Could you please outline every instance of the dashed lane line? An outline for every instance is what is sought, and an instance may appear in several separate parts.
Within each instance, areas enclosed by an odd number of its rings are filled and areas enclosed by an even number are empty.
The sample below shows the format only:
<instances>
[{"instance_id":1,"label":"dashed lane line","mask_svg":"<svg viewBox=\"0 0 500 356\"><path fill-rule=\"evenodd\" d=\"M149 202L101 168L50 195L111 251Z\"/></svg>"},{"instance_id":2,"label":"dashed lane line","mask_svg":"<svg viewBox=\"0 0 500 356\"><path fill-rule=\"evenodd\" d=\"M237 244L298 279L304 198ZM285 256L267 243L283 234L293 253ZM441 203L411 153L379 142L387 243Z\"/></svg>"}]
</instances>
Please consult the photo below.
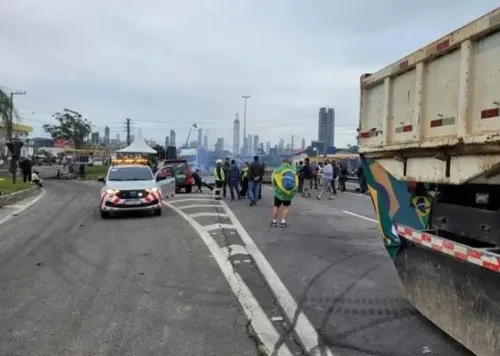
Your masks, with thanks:
<instances>
[{"instance_id":1,"label":"dashed lane line","mask_svg":"<svg viewBox=\"0 0 500 356\"><path fill-rule=\"evenodd\" d=\"M239 274L234 272L232 263L229 259L231 250L227 248L223 249L219 247L217 243L204 228L204 227L178 207L177 207L169 201L164 201L164 204L169 207L182 217L193 227L204 242L212 255L216 261L235 295L238 299L254 331L261 343L267 354L271 355L274 351L274 355L287 356L293 356L290 350L284 343L277 352L273 349L279 341L281 337L250 290ZM244 250L244 254L248 254L248 250Z\"/></svg>"},{"instance_id":2,"label":"dashed lane line","mask_svg":"<svg viewBox=\"0 0 500 356\"><path fill-rule=\"evenodd\" d=\"M368 221L375 223L377 223L379 222L375 219L359 214L350 211L344 210L342 210L343 213Z\"/></svg>"}]
</instances>

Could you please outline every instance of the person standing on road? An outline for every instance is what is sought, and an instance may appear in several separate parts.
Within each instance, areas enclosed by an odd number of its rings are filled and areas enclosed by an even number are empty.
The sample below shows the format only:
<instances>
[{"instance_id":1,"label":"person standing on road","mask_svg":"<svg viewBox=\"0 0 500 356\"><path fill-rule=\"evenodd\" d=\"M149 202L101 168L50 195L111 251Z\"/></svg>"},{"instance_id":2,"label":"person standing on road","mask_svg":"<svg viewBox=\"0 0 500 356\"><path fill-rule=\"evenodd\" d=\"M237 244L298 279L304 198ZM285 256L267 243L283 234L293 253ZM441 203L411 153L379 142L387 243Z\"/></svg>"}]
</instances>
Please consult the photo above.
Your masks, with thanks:
<instances>
[{"instance_id":1,"label":"person standing on road","mask_svg":"<svg viewBox=\"0 0 500 356\"><path fill-rule=\"evenodd\" d=\"M336 161L333 160L331 164L333 169L333 173L331 182L331 186L333 195L336 195L336 183L338 176L338 166L336 165Z\"/></svg>"},{"instance_id":2,"label":"person standing on road","mask_svg":"<svg viewBox=\"0 0 500 356\"><path fill-rule=\"evenodd\" d=\"M261 200L262 198L262 181L260 185L259 184L258 200ZM266 167L263 161L262 163L262 169L264 173L263 174L263 178L265 174L265 172Z\"/></svg>"},{"instance_id":3,"label":"person standing on road","mask_svg":"<svg viewBox=\"0 0 500 356\"><path fill-rule=\"evenodd\" d=\"M303 197L311 197L310 186L311 186L312 172L311 166L309 160L309 158L305 158L305 163L302 168L303 184L302 198Z\"/></svg>"},{"instance_id":4,"label":"person standing on road","mask_svg":"<svg viewBox=\"0 0 500 356\"><path fill-rule=\"evenodd\" d=\"M330 163L328 159L325 160L325 165L323 168L322 186L322 190L320 192L317 197L318 200L320 200L324 192L330 192L330 196L329 199L332 200L334 199L332 188L331 181L333 178L333 167Z\"/></svg>"},{"instance_id":5,"label":"person standing on road","mask_svg":"<svg viewBox=\"0 0 500 356\"><path fill-rule=\"evenodd\" d=\"M235 200L235 191L239 201L240 198L241 200L239 188L240 172L239 168L236 164L236 163L235 159L231 160L231 165L228 171L228 181L231 198L231 200Z\"/></svg>"},{"instance_id":6,"label":"person standing on road","mask_svg":"<svg viewBox=\"0 0 500 356\"><path fill-rule=\"evenodd\" d=\"M221 159L216 160L216 167L214 173L215 182L215 186L214 195L216 200L221 200L221 191L223 187L225 181L225 177L223 168L223 164Z\"/></svg>"},{"instance_id":7,"label":"person standing on road","mask_svg":"<svg viewBox=\"0 0 500 356\"><path fill-rule=\"evenodd\" d=\"M241 188L240 197L246 198L248 194L248 177L249 163L247 162L245 162L241 171Z\"/></svg>"},{"instance_id":8,"label":"person standing on road","mask_svg":"<svg viewBox=\"0 0 500 356\"><path fill-rule=\"evenodd\" d=\"M300 161L297 167L296 166L297 172L297 174L299 179L299 183L298 192L302 194L303 190L303 175L302 171L303 165L303 161Z\"/></svg>"},{"instance_id":9,"label":"person standing on road","mask_svg":"<svg viewBox=\"0 0 500 356\"><path fill-rule=\"evenodd\" d=\"M318 180L319 166L317 162L315 161L310 165L312 174L309 188L312 190L314 184L314 189L318 190Z\"/></svg>"},{"instance_id":10,"label":"person standing on road","mask_svg":"<svg viewBox=\"0 0 500 356\"><path fill-rule=\"evenodd\" d=\"M289 159L284 159L278 168L273 171L272 180L274 195L274 204L272 212L272 216L271 227L277 227L278 222L277 221L279 217L281 219L280 226L283 228L287 226L287 220L292 199L295 197L298 190L299 180L296 169Z\"/></svg>"},{"instance_id":11,"label":"person standing on road","mask_svg":"<svg viewBox=\"0 0 500 356\"><path fill-rule=\"evenodd\" d=\"M223 165L224 175L225 179L223 183L223 198L226 198L227 193L228 179L229 174L230 162L229 157L226 157Z\"/></svg>"},{"instance_id":12,"label":"person standing on road","mask_svg":"<svg viewBox=\"0 0 500 356\"><path fill-rule=\"evenodd\" d=\"M263 166L259 161L259 157L254 155L254 161L250 165L248 173L248 193L250 201L250 206L254 206L257 205L258 195L260 187L264 174Z\"/></svg>"},{"instance_id":13,"label":"person standing on road","mask_svg":"<svg viewBox=\"0 0 500 356\"><path fill-rule=\"evenodd\" d=\"M348 173L345 163L340 163L339 166L339 190L343 192L346 190L346 184Z\"/></svg>"}]
</instances>

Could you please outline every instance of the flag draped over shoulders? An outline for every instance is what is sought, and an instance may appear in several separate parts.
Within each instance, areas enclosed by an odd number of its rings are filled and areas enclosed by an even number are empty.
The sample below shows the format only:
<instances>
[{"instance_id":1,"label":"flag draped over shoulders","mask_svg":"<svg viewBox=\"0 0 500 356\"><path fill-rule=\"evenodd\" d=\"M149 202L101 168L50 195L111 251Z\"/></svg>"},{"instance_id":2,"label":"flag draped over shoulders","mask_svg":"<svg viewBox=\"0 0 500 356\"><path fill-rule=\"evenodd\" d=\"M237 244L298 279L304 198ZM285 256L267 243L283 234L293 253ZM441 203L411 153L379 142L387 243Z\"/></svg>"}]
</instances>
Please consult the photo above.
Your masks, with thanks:
<instances>
[{"instance_id":1,"label":"flag draped over shoulders","mask_svg":"<svg viewBox=\"0 0 500 356\"><path fill-rule=\"evenodd\" d=\"M274 170L272 175L272 179L274 191L274 196L283 201L292 200L295 196L297 192L299 183L298 178L297 172L295 166L287 163L282 163L279 167Z\"/></svg>"}]
</instances>

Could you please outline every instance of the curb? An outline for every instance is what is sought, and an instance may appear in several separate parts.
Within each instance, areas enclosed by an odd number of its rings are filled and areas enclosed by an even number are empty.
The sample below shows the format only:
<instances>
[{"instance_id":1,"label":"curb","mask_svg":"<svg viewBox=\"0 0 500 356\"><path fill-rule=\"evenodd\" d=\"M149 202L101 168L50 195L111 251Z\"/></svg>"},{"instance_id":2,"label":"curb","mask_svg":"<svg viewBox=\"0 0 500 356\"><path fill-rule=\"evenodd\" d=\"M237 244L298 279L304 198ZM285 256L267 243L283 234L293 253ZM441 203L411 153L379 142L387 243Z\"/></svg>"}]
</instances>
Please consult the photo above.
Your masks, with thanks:
<instances>
[{"instance_id":1,"label":"curb","mask_svg":"<svg viewBox=\"0 0 500 356\"><path fill-rule=\"evenodd\" d=\"M0 197L0 207L11 204L14 204L18 202L34 195L39 191L38 187L34 186L34 187L16 192L8 194L2 195Z\"/></svg>"}]
</instances>

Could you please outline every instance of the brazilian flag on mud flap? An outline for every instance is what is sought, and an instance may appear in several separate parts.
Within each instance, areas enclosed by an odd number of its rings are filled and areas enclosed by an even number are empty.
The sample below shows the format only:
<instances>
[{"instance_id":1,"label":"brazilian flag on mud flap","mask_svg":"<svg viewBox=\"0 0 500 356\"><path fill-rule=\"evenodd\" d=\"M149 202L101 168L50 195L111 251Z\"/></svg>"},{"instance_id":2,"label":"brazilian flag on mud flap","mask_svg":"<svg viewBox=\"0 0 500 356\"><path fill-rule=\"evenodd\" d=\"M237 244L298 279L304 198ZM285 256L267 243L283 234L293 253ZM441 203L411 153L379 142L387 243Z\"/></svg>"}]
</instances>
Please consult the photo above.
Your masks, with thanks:
<instances>
[{"instance_id":1,"label":"brazilian flag on mud flap","mask_svg":"<svg viewBox=\"0 0 500 356\"><path fill-rule=\"evenodd\" d=\"M292 200L295 196L297 192L299 183L298 181L298 177L295 166L291 164L287 163L282 163L279 167L274 170L272 177L275 197L281 200L286 201Z\"/></svg>"}]
</instances>

